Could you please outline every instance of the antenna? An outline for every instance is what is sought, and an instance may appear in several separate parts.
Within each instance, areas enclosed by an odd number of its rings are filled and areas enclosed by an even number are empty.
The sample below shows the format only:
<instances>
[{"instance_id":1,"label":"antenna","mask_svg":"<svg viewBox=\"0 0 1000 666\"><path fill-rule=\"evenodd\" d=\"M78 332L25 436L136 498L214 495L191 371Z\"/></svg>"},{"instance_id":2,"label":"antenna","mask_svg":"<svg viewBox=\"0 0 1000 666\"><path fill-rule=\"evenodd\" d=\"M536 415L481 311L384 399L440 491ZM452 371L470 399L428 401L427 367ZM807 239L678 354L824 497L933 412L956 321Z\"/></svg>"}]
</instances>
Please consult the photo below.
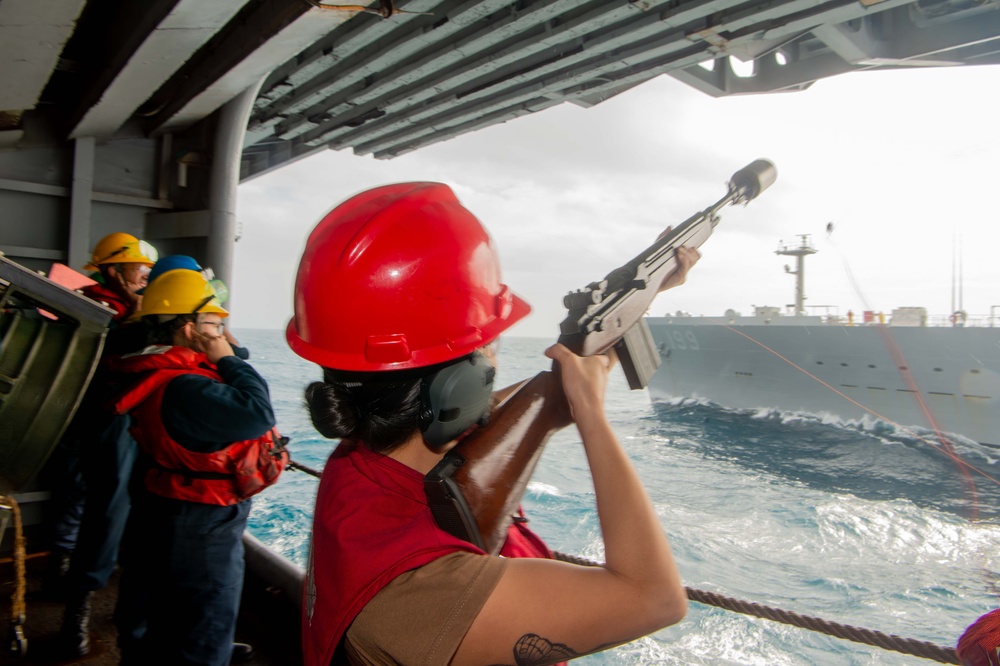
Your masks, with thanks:
<instances>
[{"instance_id":1,"label":"antenna","mask_svg":"<svg viewBox=\"0 0 1000 666\"><path fill-rule=\"evenodd\" d=\"M952 265L951 286L951 303L950 312L953 314L956 310L956 261L957 239L957 233L953 231Z\"/></svg>"},{"instance_id":2,"label":"antenna","mask_svg":"<svg viewBox=\"0 0 1000 666\"><path fill-rule=\"evenodd\" d=\"M960 311L964 311L964 302L963 298L964 284L963 273L964 265L963 256L962 239L960 234L958 240L958 281L959 297L958 308Z\"/></svg>"},{"instance_id":3,"label":"antenna","mask_svg":"<svg viewBox=\"0 0 1000 666\"><path fill-rule=\"evenodd\" d=\"M800 242L799 246L788 246L781 240L775 254L796 257L796 270L792 271L786 264L785 272L796 276L796 288L794 310L795 315L806 315L804 304L806 298L804 290L804 257L818 252L812 245L808 234L799 234Z\"/></svg>"}]
</instances>

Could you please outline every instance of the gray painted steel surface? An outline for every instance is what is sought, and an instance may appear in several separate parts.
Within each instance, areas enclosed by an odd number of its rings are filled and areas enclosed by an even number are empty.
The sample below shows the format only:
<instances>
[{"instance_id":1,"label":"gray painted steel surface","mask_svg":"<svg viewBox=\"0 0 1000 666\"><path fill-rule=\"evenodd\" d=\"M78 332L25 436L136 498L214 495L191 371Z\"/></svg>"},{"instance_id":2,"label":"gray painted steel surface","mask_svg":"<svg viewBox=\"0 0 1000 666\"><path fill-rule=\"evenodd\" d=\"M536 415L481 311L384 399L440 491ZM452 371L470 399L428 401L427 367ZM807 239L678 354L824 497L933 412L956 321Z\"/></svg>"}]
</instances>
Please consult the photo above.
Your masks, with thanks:
<instances>
[{"instance_id":1,"label":"gray painted steel surface","mask_svg":"<svg viewBox=\"0 0 1000 666\"><path fill-rule=\"evenodd\" d=\"M114 311L48 280L0 256L0 494L25 490L41 469L72 418L96 369L104 345L106 333Z\"/></svg>"},{"instance_id":2,"label":"gray painted steel surface","mask_svg":"<svg viewBox=\"0 0 1000 666\"><path fill-rule=\"evenodd\" d=\"M932 420L944 433L954 433L985 444L1000 446L1000 328L974 327L899 327L875 325L848 326L823 324L819 317L776 317L768 323L760 317L713 318L709 317L648 317L650 328L663 362L648 387L653 401L681 397L700 398L731 408L768 409L833 416L842 419L881 419L906 427L933 429Z\"/></svg>"},{"instance_id":3,"label":"gray painted steel surface","mask_svg":"<svg viewBox=\"0 0 1000 666\"><path fill-rule=\"evenodd\" d=\"M251 116L241 165L244 179L327 147L389 158L470 131L565 102L592 106L655 76L667 73L713 96L798 90L823 77L874 68L991 64L999 62L1000 13L994 3L890 0L754 0L383 0L366 2L369 11L348 11L311 0L158 0L136 3L125 0L1 0L0 5L0 56L9 65L0 76L0 147L90 137L100 141L180 132L206 119L227 102L264 79ZM730 56L754 63L750 75L736 74Z\"/></svg>"}]
</instances>

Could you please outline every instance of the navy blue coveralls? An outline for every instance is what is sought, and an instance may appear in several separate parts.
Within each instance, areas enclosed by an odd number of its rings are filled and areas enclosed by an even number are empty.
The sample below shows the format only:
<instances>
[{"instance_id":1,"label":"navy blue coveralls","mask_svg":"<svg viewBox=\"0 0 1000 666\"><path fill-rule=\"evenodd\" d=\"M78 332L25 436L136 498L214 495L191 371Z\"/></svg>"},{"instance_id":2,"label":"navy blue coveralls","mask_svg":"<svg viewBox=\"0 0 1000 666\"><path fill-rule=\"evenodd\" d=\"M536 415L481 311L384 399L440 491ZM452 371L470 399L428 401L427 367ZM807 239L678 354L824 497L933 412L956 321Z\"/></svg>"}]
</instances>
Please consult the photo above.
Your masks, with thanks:
<instances>
[{"instance_id":1,"label":"navy blue coveralls","mask_svg":"<svg viewBox=\"0 0 1000 666\"><path fill-rule=\"evenodd\" d=\"M230 660L244 573L242 536L251 507L250 499L228 507L160 497L144 490L141 459L133 484L133 505L122 549L123 572L116 618L123 664L194 664L208 666L226 666ZM236 357L224 357L216 365L224 384L200 375L182 375L171 380L165 390L160 416L169 436L189 450L201 452L219 451L232 442L259 437L276 425L266 381L248 364Z\"/></svg>"},{"instance_id":2,"label":"navy blue coveralls","mask_svg":"<svg viewBox=\"0 0 1000 666\"><path fill-rule=\"evenodd\" d=\"M129 432L130 416L116 415L107 410L105 404L122 386L122 378L99 370L79 412L82 417L76 427L82 442L78 452L84 485L84 495L79 509L80 521L68 579L69 597L105 588L118 562L118 551L130 510L129 482L138 454L138 446ZM123 325L109 331L104 355L114 356L137 351L144 346L145 329L141 326ZM234 353L243 360L250 357L246 348L233 347Z\"/></svg>"},{"instance_id":3,"label":"navy blue coveralls","mask_svg":"<svg viewBox=\"0 0 1000 666\"><path fill-rule=\"evenodd\" d=\"M69 580L69 591L84 592L103 588L114 567L120 533L128 512L126 487L116 485L119 480L127 481L134 458L134 444L126 430L113 423L114 415L104 409L103 403L114 393L114 378L99 368L85 393L81 404L52 457L50 474L55 475L50 482L54 489L53 547L77 558L76 549L85 529L92 533L82 546L87 550L81 559L92 574L80 575L79 565L73 565L78 570ZM144 346L144 328L126 323L128 311L122 311L125 301L119 301L114 309L120 312L110 322L102 359L139 350ZM105 575L89 564L96 557L100 557L100 543L113 541L114 557ZM87 502L96 507L89 519L84 515ZM97 273L98 282L103 285L103 278ZM85 521L91 523L88 529L83 527ZM124 439L118 435L124 431Z\"/></svg>"},{"instance_id":4,"label":"navy blue coveralls","mask_svg":"<svg viewBox=\"0 0 1000 666\"><path fill-rule=\"evenodd\" d=\"M128 416L116 416L105 405L121 388L123 378L100 367L95 375L71 427L79 443L78 455L84 490L78 509L79 522L68 580L69 597L104 588L115 568L121 538L130 508L128 484L137 455L137 445L128 431L129 421ZM140 326L125 324L110 329L102 356L111 357L139 350L144 346L145 329Z\"/></svg>"}]
</instances>

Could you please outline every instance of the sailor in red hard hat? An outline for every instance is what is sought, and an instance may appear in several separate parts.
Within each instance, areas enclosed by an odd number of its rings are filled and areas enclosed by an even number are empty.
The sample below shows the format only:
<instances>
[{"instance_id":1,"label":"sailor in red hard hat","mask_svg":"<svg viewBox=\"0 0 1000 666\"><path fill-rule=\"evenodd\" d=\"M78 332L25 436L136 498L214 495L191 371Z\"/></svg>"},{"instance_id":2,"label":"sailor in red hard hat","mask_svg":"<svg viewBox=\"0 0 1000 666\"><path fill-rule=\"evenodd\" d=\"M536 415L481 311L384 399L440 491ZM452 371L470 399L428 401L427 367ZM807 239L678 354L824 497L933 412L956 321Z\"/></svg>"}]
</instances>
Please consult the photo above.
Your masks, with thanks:
<instances>
[{"instance_id":1,"label":"sailor in red hard hat","mask_svg":"<svg viewBox=\"0 0 1000 666\"><path fill-rule=\"evenodd\" d=\"M341 439L325 467L317 496L303 616L303 652L306 666L326 666L332 663L511 663L553 663L620 644L679 621L686 613L686 594L657 514L605 416L603 396L612 359L604 355L580 358L558 343L545 352L558 363L564 389L591 466L608 562L591 568L554 560L542 540L516 520L498 557L439 528L428 507L422 480L464 433L489 418L498 338L530 310L502 281L498 258L488 233L445 184L420 182L377 187L352 197L328 213L311 233L299 266L294 299L295 312L285 334L292 350L323 368L323 380L307 387L306 398L314 425L325 437ZM681 252L676 285L697 258L696 252Z\"/></svg>"}]
</instances>

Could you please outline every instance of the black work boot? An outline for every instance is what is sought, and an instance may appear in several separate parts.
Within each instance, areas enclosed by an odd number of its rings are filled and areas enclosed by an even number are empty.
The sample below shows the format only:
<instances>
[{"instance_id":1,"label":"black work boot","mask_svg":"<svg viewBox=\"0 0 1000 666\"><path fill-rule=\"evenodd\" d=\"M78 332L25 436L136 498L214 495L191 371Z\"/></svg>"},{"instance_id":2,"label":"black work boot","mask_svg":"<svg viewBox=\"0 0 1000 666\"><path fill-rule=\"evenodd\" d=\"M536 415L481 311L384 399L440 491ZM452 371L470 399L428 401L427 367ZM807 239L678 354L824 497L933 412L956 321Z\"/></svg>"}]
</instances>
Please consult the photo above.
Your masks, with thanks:
<instances>
[{"instance_id":1,"label":"black work boot","mask_svg":"<svg viewBox=\"0 0 1000 666\"><path fill-rule=\"evenodd\" d=\"M76 593L72 595L67 604L60 633L61 647L66 654L73 658L86 656L90 651L89 624L91 609L91 600L93 593L88 591L83 593Z\"/></svg>"},{"instance_id":2,"label":"black work boot","mask_svg":"<svg viewBox=\"0 0 1000 666\"><path fill-rule=\"evenodd\" d=\"M53 548L48 557L45 573L43 574L42 585L36 598L47 601L62 601L66 599L66 588L67 576L70 566L72 551L60 548Z\"/></svg>"},{"instance_id":3,"label":"black work boot","mask_svg":"<svg viewBox=\"0 0 1000 666\"><path fill-rule=\"evenodd\" d=\"M233 643L233 651L231 657L230 664L232 665L245 663L253 659L255 653L253 647L249 644L235 642L237 643Z\"/></svg>"}]
</instances>

